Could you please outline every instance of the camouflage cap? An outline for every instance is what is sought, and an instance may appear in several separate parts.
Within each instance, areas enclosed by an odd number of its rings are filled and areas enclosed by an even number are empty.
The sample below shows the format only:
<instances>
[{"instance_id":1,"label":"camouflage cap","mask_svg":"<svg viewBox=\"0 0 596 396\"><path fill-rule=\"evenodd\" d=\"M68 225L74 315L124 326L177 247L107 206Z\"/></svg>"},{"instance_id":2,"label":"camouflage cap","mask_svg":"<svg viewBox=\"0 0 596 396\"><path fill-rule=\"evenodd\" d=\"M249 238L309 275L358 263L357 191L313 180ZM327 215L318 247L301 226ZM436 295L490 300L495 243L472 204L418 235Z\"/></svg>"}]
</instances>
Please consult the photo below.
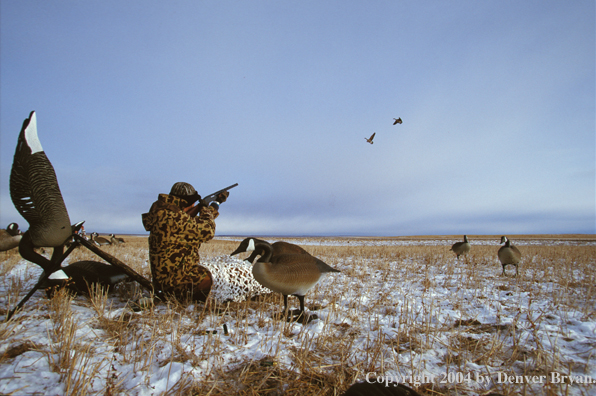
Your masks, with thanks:
<instances>
[{"instance_id":1,"label":"camouflage cap","mask_svg":"<svg viewBox=\"0 0 596 396\"><path fill-rule=\"evenodd\" d=\"M189 204L192 204L197 201L200 197L196 190L191 184L184 182L176 182L172 187L169 195L173 195L188 201Z\"/></svg>"}]
</instances>

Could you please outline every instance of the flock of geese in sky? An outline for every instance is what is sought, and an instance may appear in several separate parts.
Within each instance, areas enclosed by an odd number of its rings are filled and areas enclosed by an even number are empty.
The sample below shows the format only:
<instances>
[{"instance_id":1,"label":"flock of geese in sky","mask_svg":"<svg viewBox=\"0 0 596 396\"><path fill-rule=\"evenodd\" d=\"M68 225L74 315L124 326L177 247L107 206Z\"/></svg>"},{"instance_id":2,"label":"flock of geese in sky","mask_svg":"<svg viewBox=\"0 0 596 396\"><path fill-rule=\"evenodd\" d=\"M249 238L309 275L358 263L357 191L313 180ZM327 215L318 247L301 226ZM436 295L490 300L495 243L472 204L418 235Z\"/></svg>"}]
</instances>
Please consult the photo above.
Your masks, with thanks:
<instances>
[{"instance_id":1,"label":"flock of geese in sky","mask_svg":"<svg viewBox=\"0 0 596 396\"><path fill-rule=\"evenodd\" d=\"M376 132L375 132L368 138L365 137L364 139L369 143L372 144L374 143L373 140L376 134ZM394 118L394 120L393 125L400 124L403 122L401 118Z\"/></svg>"}]
</instances>

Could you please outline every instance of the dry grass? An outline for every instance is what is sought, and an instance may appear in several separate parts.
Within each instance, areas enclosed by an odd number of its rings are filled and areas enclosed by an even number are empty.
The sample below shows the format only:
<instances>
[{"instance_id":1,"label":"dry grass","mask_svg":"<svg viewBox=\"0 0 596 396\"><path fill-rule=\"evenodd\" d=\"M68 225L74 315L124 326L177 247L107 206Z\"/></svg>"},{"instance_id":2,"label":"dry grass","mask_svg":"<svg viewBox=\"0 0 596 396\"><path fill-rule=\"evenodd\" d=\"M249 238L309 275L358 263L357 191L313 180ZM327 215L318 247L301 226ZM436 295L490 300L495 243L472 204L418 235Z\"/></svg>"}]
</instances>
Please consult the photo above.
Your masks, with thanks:
<instances>
[{"instance_id":1,"label":"dry grass","mask_svg":"<svg viewBox=\"0 0 596 396\"><path fill-rule=\"evenodd\" d=\"M102 289L94 290L89 298L73 298L60 292L50 300L39 299L24 307L32 318L47 309L49 318L47 345L15 337L15 327L28 325L23 314L0 326L0 340L10 345L0 358L0 364L32 350L45 353L69 395L97 394L112 395L131 393L130 376L120 369L132 366L132 373L160 373L183 365L192 369L168 380L167 395L316 395L337 395L370 372L417 376L428 374L426 356L434 356L443 373L477 373L494 376L495 368L512 375L543 375L552 372L590 373L592 364L589 356L580 361L562 353L560 346L573 343L577 336L569 328L578 319L595 322L596 248L592 246L546 245L521 245L524 256L519 277L502 276L496 254L499 236L494 236L494 245L475 245L467 257L457 262L447 246L363 246L352 244L345 246L302 245L308 251L343 273L326 279L307 295L307 306L322 313L320 322L304 326L277 320L273 314L281 310L281 295L264 295L249 301L220 306L209 300L207 304L184 304L172 300L136 314L126 304L144 294L135 284L124 284L108 296ZM492 390L507 394L563 394L569 390L565 384L544 384L533 387L517 384L424 383L413 379L410 384L426 395L475 394ZM102 247L149 279L147 240L143 237L125 237L126 245ZM1 307L10 308L35 278L27 272L22 278L4 276L6 296ZM237 247L237 241L215 240L201 247L202 260L230 253ZM0 274L8 274L19 262L18 256L6 256L0 266ZM594 236L540 236L542 241L561 239L576 241L594 240ZM102 260L82 248L72 254L70 260ZM73 313L72 304L88 308L89 315L81 318ZM448 301L438 298L434 290L450 290ZM145 376L135 386L151 386L150 374ZM259 349L260 356L242 354L244 348ZM443 311L458 312L457 316L442 315ZM96 334L80 331L91 326ZM222 337L224 323L231 330ZM461 235L443 239L460 240ZM368 238L353 238L349 241L362 241ZM319 325L316 333L307 329ZM595 389L584 387L586 395ZM596 344L586 346L594 352ZM515 242L524 238L510 236Z\"/></svg>"}]
</instances>

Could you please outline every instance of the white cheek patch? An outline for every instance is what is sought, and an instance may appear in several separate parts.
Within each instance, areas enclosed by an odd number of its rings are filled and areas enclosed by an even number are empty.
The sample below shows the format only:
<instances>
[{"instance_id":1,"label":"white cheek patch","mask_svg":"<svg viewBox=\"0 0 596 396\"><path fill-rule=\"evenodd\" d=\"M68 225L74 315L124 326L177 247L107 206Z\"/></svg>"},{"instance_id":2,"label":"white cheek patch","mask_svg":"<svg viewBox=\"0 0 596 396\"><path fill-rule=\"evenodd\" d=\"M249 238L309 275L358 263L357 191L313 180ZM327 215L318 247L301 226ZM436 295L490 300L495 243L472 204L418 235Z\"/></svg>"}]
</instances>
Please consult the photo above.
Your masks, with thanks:
<instances>
[{"instance_id":1,"label":"white cheek patch","mask_svg":"<svg viewBox=\"0 0 596 396\"><path fill-rule=\"evenodd\" d=\"M253 251L255 250L255 246L254 241L255 240L251 239L250 238L248 246L246 251L248 252Z\"/></svg>"},{"instance_id":2,"label":"white cheek patch","mask_svg":"<svg viewBox=\"0 0 596 396\"><path fill-rule=\"evenodd\" d=\"M27 144L32 151L31 155L43 151L43 149L37 135L36 113L33 113L31 117L30 121L24 133Z\"/></svg>"},{"instance_id":3,"label":"white cheek patch","mask_svg":"<svg viewBox=\"0 0 596 396\"><path fill-rule=\"evenodd\" d=\"M49 275L48 279L59 279L57 280L63 279L67 279L69 278L63 270L59 270L55 272Z\"/></svg>"}]
</instances>

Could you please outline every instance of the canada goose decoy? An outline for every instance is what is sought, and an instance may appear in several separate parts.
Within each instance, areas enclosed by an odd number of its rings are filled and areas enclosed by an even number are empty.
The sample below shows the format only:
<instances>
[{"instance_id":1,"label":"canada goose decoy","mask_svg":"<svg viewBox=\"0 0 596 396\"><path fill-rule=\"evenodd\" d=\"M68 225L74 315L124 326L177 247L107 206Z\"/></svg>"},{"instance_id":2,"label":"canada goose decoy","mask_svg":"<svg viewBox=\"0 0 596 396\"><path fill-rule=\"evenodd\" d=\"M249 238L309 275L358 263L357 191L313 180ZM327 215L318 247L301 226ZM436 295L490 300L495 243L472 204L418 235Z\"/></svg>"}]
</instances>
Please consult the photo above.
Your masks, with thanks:
<instances>
[{"instance_id":1,"label":"canada goose decoy","mask_svg":"<svg viewBox=\"0 0 596 396\"><path fill-rule=\"evenodd\" d=\"M282 241L278 241L271 244L272 248L272 257L284 254L309 254L308 252L299 246L294 244ZM247 252L248 245L251 238L245 238L241 243L237 249L230 255L232 256L238 254L238 253ZM254 250L250 256L244 259L252 264L257 256L264 256L264 250ZM267 241L261 240L256 238L252 238L254 242L252 243L268 243Z\"/></svg>"},{"instance_id":2,"label":"canada goose decoy","mask_svg":"<svg viewBox=\"0 0 596 396\"><path fill-rule=\"evenodd\" d=\"M502 265L503 269L502 275L506 274L505 273L505 269L506 265L514 265L516 269L516 277L518 274L518 265L521 260L521 253L517 247L511 243L511 242L506 236L502 236L500 243L505 243L498 251L498 257Z\"/></svg>"},{"instance_id":3,"label":"canada goose decoy","mask_svg":"<svg viewBox=\"0 0 596 396\"><path fill-rule=\"evenodd\" d=\"M58 184L54 169L42 148L37 132L36 114L32 111L28 118L24 120L18 139L9 181L11 199L17 210L29 224L29 228L22 236L19 246L19 252L23 258L43 267L44 273L32 289L6 317L10 318L26 302L46 279L64 279L68 277L61 269L61 263L72 250L74 245L64 253L64 246L67 240L82 226L82 222L72 226ZM35 248L52 247L54 252L49 260L35 251Z\"/></svg>"},{"instance_id":4,"label":"canada goose decoy","mask_svg":"<svg viewBox=\"0 0 596 396\"><path fill-rule=\"evenodd\" d=\"M368 143L373 144L373 140L376 134L376 132L374 133L369 137L371 138L365 138L365 139Z\"/></svg>"},{"instance_id":5,"label":"canada goose decoy","mask_svg":"<svg viewBox=\"0 0 596 396\"><path fill-rule=\"evenodd\" d=\"M451 250L456 254L456 258L459 258L460 255L465 255L470 251L471 247L470 243L469 243L467 235L464 235L464 239L463 242L458 242L452 245Z\"/></svg>"},{"instance_id":6,"label":"canada goose decoy","mask_svg":"<svg viewBox=\"0 0 596 396\"><path fill-rule=\"evenodd\" d=\"M110 240L111 244L115 245L123 243L125 243L124 239L122 238L117 237L113 234L109 234L110 238Z\"/></svg>"},{"instance_id":7,"label":"canada goose decoy","mask_svg":"<svg viewBox=\"0 0 596 396\"><path fill-rule=\"evenodd\" d=\"M129 279L129 276L119 268L105 263L94 261L79 261L62 268L62 269L69 279L48 279L39 287L44 289L50 297L57 288L64 287L77 294L88 294L90 287L95 284L108 288L122 281Z\"/></svg>"},{"instance_id":8,"label":"canada goose decoy","mask_svg":"<svg viewBox=\"0 0 596 396\"><path fill-rule=\"evenodd\" d=\"M35 112L31 112L30 117L24 121L22 129L19 136L10 177L10 192L12 200L16 208L29 224L29 228L26 233L35 247L59 247L72 235L71 224L58 184L54 169L44 151L38 138Z\"/></svg>"},{"instance_id":9,"label":"canada goose decoy","mask_svg":"<svg viewBox=\"0 0 596 396\"><path fill-rule=\"evenodd\" d=\"M402 124L402 119L400 118L394 118L395 121L394 121L393 125L400 124Z\"/></svg>"},{"instance_id":10,"label":"canada goose decoy","mask_svg":"<svg viewBox=\"0 0 596 396\"><path fill-rule=\"evenodd\" d=\"M12 249L18 246L22 237L22 235L18 227L18 223L10 223L5 230L0 230L0 251L7 251Z\"/></svg>"},{"instance_id":11,"label":"canada goose decoy","mask_svg":"<svg viewBox=\"0 0 596 396\"><path fill-rule=\"evenodd\" d=\"M99 236L100 235L96 232L93 232L91 235L92 240L97 244L100 246L109 245L112 243L107 239Z\"/></svg>"},{"instance_id":12,"label":"canada goose decoy","mask_svg":"<svg viewBox=\"0 0 596 396\"><path fill-rule=\"evenodd\" d=\"M324 274L331 272L341 272L309 254L284 254L272 257L273 248L269 243L262 241L257 241L253 238L246 238L244 251L248 252L257 251L262 252L261 256L253 266L252 271L254 278L262 285L275 292L281 293L284 298L284 314L288 309L288 295L296 295L300 302L300 309L297 314L300 319L308 321L316 318L315 314L309 319L304 314L304 296L310 289L316 285ZM233 254L239 253L237 249Z\"/></svg>"}]
</instances>

